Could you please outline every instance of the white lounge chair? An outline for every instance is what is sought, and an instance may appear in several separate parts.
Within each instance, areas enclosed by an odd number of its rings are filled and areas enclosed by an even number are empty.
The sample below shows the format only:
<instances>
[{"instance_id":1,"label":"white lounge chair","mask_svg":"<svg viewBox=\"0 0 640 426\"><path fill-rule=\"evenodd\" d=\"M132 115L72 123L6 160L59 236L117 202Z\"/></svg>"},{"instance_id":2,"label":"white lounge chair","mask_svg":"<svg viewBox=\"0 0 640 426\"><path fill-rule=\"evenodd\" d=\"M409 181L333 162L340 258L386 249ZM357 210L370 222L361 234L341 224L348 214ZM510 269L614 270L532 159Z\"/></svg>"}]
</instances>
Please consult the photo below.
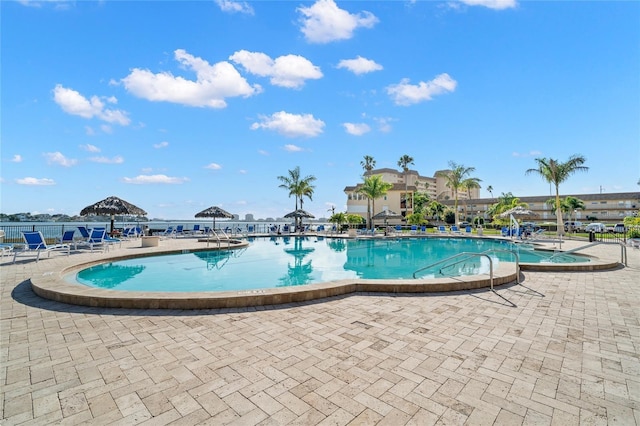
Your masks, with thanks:
<instances>
[{"instance_id":1,"label":"white lounge chair","mask_svg":"<svg viewBox=\"0 0 640 426\"><path fill-rule=\"evenodd\" d=\"M36 254L36 262L38 261L41 253L46 252L49 258L52 251L66 251L68 256L70 253L70 246L66 244L47 245L45 239L40 231L28 232L22 232L25 243L22 249L13 251L14 255L14 264L18 255L27 254Z\"/></svg>"},{"instance_id":2,"label":"white lounge chair","mask_svg":"<svg viewBox=\"0 0 640 426\"><path fill-rule=\"evenodd\" d=\"M87 240L81 241L76 244L76 248L89 248L92 253L95 248L100 248L104 251L108 251L108 244L105 238L106 230L103 228L96 228L91 230L90 236Z\"/></svg>"}]
</instances>

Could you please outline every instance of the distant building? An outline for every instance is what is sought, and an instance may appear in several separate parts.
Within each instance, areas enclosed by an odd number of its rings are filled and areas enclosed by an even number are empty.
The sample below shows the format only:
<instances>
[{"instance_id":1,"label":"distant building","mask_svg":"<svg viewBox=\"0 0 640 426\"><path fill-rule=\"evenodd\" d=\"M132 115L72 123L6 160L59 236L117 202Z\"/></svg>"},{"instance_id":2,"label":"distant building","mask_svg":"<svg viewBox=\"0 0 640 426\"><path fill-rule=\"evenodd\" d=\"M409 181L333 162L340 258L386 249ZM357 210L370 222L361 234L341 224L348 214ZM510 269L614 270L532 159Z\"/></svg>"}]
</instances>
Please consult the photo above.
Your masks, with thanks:
<instances>
[{"instance_id":1,"label":"distant building","mask_svg":"<svg viewBox=\"0 0 640 426\"><path fill-rule=\"evenodd\" d=\"M620 221L627 216L636 216L640 207L640 192L626 192L620 193L574 194L561 194L561 199L570 196L583 200L586 210L577 210L571 214L572 219L585 221L589 218L596 218L595 221L611 223ZM458 203L458 210L462 218L471 219L479 215L485 219L489 219L486 213L491 206L497 202L497 198L467 199ZM553 221L556 217L553 211L553 206L547 204L547 199L555 199L555 195L546 195L542 196L526 196L518 197L520 201L528 204L528 208L537 214L536 221ZM439 201L447 207L453 208L454 204L452 200ZM563 212L563 217L568 216Z\"/></svg>"},{"instance_id":2,"label":"distant building","mask_svg":"<svg viewBox=\"0 0 640 426\"><path fill-rule=\"evenodd\" d=\"M251 222L255 221L254 216L253 214L246 214L245 217L245 221Z\"/></svg>"},{"instance_id":3,"label":"distant building","mask_svg":"<svg viewBox=\"0 0 640 426\"><path fill-rule=\"evenodd\" d=\"M383 181L394 185L383 198L375 200L375 211L370 212L372 216L384 210L390 210L405 216L413 214L413 193L418 192L427 193L431 199L441 201L455 198L452 190L446 186L446 179L436 175L447 170L434 173L434 177L423 176L414 170L408 170L406 174L402 171L388 168L383 168L365 172L364 176L381 175ZM362 182L353 186L347 186L344 190L347 196L347 213L360 215L366 218L368 202L367 197L357 192L362 186ZM465 199L479 197L479 189L471 189L470 194L466 191L458 191L458 201Z\"/></svg>"}]
</instances>

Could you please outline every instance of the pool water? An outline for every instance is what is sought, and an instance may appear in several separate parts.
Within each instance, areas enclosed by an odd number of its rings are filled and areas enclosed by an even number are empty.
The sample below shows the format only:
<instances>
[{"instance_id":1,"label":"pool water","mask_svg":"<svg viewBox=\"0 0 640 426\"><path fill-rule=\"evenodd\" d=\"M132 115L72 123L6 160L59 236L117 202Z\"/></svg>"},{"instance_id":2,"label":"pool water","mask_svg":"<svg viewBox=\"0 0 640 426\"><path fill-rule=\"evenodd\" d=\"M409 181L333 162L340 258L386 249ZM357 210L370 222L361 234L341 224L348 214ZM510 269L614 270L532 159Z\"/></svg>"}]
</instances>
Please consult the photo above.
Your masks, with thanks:
<instances>
[{"instance_id":1,"label":"pool water","mask_svg":"<svg viewBox=\"0 0 640 426\"><path fill-rule=\"evenodd\" d=\"M465 238L363 239L335 239L310 236L302 237L251 238L249 247L233 250L189 252L180 254L160 255L124 260L97 265L66 276L67 281L94 287L133 291L185 292L212 291L238 291L293 286L344 279L411 279L415 271L461 252L483 252L489 250L517 250L521 263L559 262L563 263L588 262L588 258L568 255L553 256L548 252L538 252L524 246L501 240ZM480 256L463 259L452 265L442 264L420 272L419 278L431 278L489 273L489 262L486 257ZM508 252L489 253L494 260L494 269L500 261L515 262L515 257Z\"/></svg>"}]
</instances>

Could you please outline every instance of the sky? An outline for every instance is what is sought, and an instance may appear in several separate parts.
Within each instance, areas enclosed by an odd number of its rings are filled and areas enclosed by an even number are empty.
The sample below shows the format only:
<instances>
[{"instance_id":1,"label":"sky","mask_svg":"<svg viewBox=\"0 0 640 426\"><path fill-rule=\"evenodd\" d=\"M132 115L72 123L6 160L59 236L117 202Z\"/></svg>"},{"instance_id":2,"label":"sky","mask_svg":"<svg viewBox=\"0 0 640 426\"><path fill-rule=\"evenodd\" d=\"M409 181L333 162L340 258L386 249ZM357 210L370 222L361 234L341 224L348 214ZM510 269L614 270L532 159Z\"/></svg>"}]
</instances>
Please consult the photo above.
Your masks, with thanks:
<instances>
[{"instance_id":1,"label":"sky","mask_svg":"<svg viewBox=\"0 0 640 426\"><path fill-rule=\"evenodd\" d=\"M574 174L560 187L561 195L639 191L640 187L640 1L560 1L474 0L442 1L204 1L0 1L1 39L0 213L22 212L77 215L86 206L114 194L146 210L150 218L185 221L209 206L219 206L238 216L281 217L296 207L277 179L299 166L302 176L315 176L313 199L304 199L304 208L319 218L347 209L344 188L362 181L362 157L373 156L377 168L397 168L400 157L407 154L415 159L410 168L427 177L447 167L450 161L475 169L471 176L481 179L481 198L510 192L517 197L550 194L549 183L525 171L536 167L535 158L553 158L563 162L576 154L586 157L587 172Z\"/></svg>"}]
</instances>

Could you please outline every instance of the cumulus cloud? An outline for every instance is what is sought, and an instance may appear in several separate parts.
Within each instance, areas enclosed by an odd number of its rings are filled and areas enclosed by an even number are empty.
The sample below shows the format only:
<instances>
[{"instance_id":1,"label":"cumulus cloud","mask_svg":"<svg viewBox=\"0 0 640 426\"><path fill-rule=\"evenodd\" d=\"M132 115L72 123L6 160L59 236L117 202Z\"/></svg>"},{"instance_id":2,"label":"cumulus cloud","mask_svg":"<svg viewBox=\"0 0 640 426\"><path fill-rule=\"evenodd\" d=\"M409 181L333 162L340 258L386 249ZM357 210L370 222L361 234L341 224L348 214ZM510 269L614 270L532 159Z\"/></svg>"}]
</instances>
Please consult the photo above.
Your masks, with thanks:
<instances>
[{"instance_id":1,"label":"cumulus cloud","mask_svg":"<svg viewBox=\"0 0 640 426\"><path fill-rule=\"evenodd\" d=\"M156 149L161 149L169 146L169 143L167 141L163 141L157 144L155 144L152 146Z\"/></svg>"},{"instance_id":2,"label":"cumulus cloud","mask_svg":"<svg viewBox=\"0 0 640 426\"><path fill-rule=\"evenodd\" d=\"M258 150L258 152L259 154L264 156L268 156L270 155L268 151L264 150Z\"/></svg>"},{"instance_id":3,"label":"cumulus cloud","mask_svg":"<svg viewBox=\"0 0 640 426\"><path fill-rule=\"evenodd\" d=\"M175 76L169 72L163 72L155 74L150 71L136 68L126 77L121 80L126 90L138 97L152 101L158 101L171 102L194 107L225 108L227 105L225 99L231 97L250 97L263 91L259 85L251 86L239 73L233 65L228 62L224 61L211 65L205 60L194 56L181 49L174 51L175 58L183 67L196 73L196 80L189 80L179 76Z\"/></svg>"},{"instance_id":4,"label":"cumulus cloud","mask_svg":"<svg viewBox=\"0 0 640 426\"><path fill-rule=\"evenodd\" d=\"M337 68L345 68L350 71L357 75L363 74L376 71L382 70L383 68L381 65L372 60L358 56L354 59L349 59L341 60L337 66Z\"/></svg>"},{"instance_id":5,"label":"cumulus cloud","mask_svg":"<svg viewBox=\"0 0 640 426\"><path fill-rule=\"evenodd\" d=\"M65 157L62 153L58 152L52 152L48 153L43 154L47 160L47 164L53 164L68 167L73 166L78 163L76 159L70 159Z\"/></svg>"},{"instance_id":6,"label":"cumulus cloud","mask_svg":"<svg viewBox=\"0 0 640 426\"><path fill-rule=\"evenodd\" d=\"M512 151L512 156L515 157L523 157L527 158L528 157L537 157L543 154L542 153L542 152L536 150L532 150L527 153L513 152Z\"/></svg>"},{"instance_id":7,"label":"cumulus cloud","mask_svg":"<svg viewBox=\"0 0 640 426\"><path fill-rule=\"evenodd\" d=\"M206 166L203 168L214 170L219 170L223 167L222 166L216 163L211 163Z\"/></svg>"},{"instance_id":8,"label":"cumulus cloud","mask_svg":"<svg viewBox=\"0 0 640 426\"><path fill-rule=\"evenodd\" d=\"M366 133L367 133L371 130L370 126L364 123L343 123L343 127L345 128L346 132L352 135L356 136L360 136Z\"/></svg>"},{"instance_id":9,"label":"cumulus cloud","mask_svg":"<svg viewBox=\"0 0 640 426\"><path fill-rule=\"evenodd\" d=\"M274 113L270 116L260 116L260 122L253 123L250 128L253 130L260 129L271 130L287 137L314 137L320 135L323 131L325 124L322 120L316 119L310 114L303 114L301 115L288 113L284 111Z\"/></svg>"},{"instance_id":10,"label":"cumulus cloud","mask_svg":"<svg viewBox=\"0 0 640 426\"><path fill-rule=\"evenodd\" d=\"M22 156L18 154L17 154L12 157L11 162L18 163L22 162L23 160Z\"/></svg>"},{"instance_id":11,"label":"cumulus cloud","mask_svg":"<svg viewBox=\"0 0 640 426\"><path fill-rule=\"evenodd\" d=\"M345 10L339 8L333 0L319 0L310 7L301 7L297 9L302 16L300 20L301 24L301 30L308 42L315 43L327 43L339 40L344 40L352 38L355 30L360 27L371 28L379 21L377 17L371 13L366 11L356 14L352 14Z\"/></svg>"},{"instance_id":12,"label":"cumulus cloud","mask_svg":"<svg viewBox=\"0 0 640 426\"><path fill-rule=\"evenodd\" d=\"M396 104L405 106L431 100L434 96L454 91L458 83L447 74L444 73L437 76L432 80L427 82L421 82L416 85L409 84L409 79L402 79L399 84L391 85L386 88L388 95L393 99Z\"/></svg>"},{"instance_id":13,"label":"cumulus cloud","mask_svg":"<svg viewBox=\"0 0 640 426\"><path fill-rule=\"evenodd\" d=\"M301 147L292 144L288 144L283 146L284 150L290 152L299 152L303 150Z\"/></svg>"},{"instance_id":14,"label":"cumulus cloud","mask_svg":"<svg viewBox=\"0 0 640 426\"><path fill-rule=\"evenodd\" d=\"M103 98L96 96L92 96L89 100L77 91L58 84L53 90L54 100L66 113L79 116L87 119L96 118L109 123L115 123L124 126L131 124L126 112L119 110L106 108L105 102L113 104L118 103L115 97Z\"/></svg>"},{"instance_id":15,"label":"cumulus cloud","mask_svg":"<svg viewBox=\"0 0 640 426\"><path fill-rule=\"evenodd\" d=\"M481 6L486 7L491 9L500 10L511 8L515 8L517 5L517 0L458 0L463 3L470 6Z\"/></svg>"},{"instance_id":16,"label":"cumulus cloud","mask_svg":"<svg viewBox=\"0 0 640 426\"><path fill-rule=\"evenodd\" d=\"M378 125L378 130L384 133L389 133L392 129L391 122L395 121L394 119L386 117L380 117L378 118L374 118Z\"/></svg>"},{"instance_id":17,"label":"cumulus cloud","mask_svg":"<svg viewBox=\"0 0 640 426\"><path fill-rule=\"evenodd\" d=\"M44 186L55 185L55 181L52 179L46 178L42 178L26 177L24 178L20 178L15 180L16 183L21 185L40 186Z\"/></svg>"},{"instance_id":18,"label":"cumulus cloud","mask_svg":"<svg viewBox=\"0 0 640 426\"><path fill-rule=\"evenodd\" d=\"M100 152L100 149L97 147L93 145L89 144L84 144L86 145L79 145L80 149L90 152L96 153Z\"/></svg>"},{"instance_id":19,"label":"cumulus cloud","mask_svg":"<svg viewBox=\"0 0 640 426\"><path fill-rule=\"evenodd\" d=\"M232 13L240 13L252 15L254 14L254 10L248 3L230 0L215 0L215 2L219 7L222 11Z\"/></svg>"},{"instance_id":20,"label":"cumulus cloud","mask_svg":"<svg viewBox=\"0 0 640 426\"><path fill-rule=\"evenodd\" d=\"M263 53L259 52L251 52L244 50L239 50L229 57L230 60L240 65L249 73L264 77L270 77L271 84L278 86L289 88L299 88L303 86L306 80L313 79L319 79L323 77L320 67L316 66L309 60L299 55L288 55L277 57L275 60Z\"/></svg>"},{"instance_id":21,"label":"cumulus cloud","mask_svg":"<svg viewBox=\"0 0 640 426\"><path fill-rule=\"evenodd\" d=\"M189 181L189 179L185 177L172 177L162 174L156 175L141 175L131 178L125 177L121 180L125 183L134 184L181 184Z\"/></svg>"},{"instance_id":22,"label":"cumulus cloud","mask_svg":"<svg viewBox=\"0 0 640 426\"><path fill-rule=\"evenodd\" d=\"M112 158L102 157L103 156L99 157L93 157L89 159L90 161L98 163L109 164L120 164L124 162L124 158L121 156L116 156Z\"/></svg>"}]
</instances>

